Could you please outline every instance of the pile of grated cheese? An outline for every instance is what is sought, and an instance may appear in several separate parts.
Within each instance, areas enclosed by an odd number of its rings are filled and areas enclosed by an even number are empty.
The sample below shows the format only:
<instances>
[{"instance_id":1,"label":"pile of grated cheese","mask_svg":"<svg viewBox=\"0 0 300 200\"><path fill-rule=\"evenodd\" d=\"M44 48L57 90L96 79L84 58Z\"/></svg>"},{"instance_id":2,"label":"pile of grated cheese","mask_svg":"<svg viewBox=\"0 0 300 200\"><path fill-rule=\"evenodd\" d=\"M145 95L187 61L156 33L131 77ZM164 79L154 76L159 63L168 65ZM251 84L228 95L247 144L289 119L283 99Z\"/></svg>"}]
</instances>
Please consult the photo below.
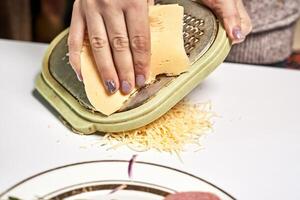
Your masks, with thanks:
<instances>
[{"instance_id":1,"label":"pile of grated cheese","mask_svg":"<svg viewBox=\"0 0 300 200\"><path fill-rule=\"evenodd\" d=\"M105 133L103 140L105 145L109 145L111 150L126 145L135 151L146 151L151 149L155 149L162 152L178 153L183 151L185 146L192 144L200 147L199 139L206 133L212 130L212 118L217 115L211 111L211 103L193 104L186 101L181 101L164 115L155 121L145 126L135 130L116 133Z\"/></svg>"}]
</instances>

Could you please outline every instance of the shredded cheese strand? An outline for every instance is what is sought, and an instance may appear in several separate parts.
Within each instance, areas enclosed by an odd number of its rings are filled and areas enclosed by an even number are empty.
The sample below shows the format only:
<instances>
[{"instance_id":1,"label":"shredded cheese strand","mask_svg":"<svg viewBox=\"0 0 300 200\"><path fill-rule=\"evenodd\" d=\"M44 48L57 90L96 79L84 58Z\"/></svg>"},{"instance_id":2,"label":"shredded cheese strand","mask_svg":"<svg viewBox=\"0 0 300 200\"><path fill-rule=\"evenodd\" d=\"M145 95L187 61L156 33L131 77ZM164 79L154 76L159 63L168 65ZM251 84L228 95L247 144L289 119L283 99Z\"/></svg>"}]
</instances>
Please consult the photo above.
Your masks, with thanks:
<instances>
[{"instance_id":1,"label":"shredded cheese strand","mask_svg":"<svg viewBox=\"0 0 300 200\"><path fill-rule=\"evenodd\" d=\"M184 147L189 144L196 145L198 149L201 147L199 139L206 133L212 130L212 118L217 115L213 112L212 113L211 103L193 104L186 101L181 101L164 115L155 121L145 126L135 130L127 131L116 133L106 133L103 138L104 144L109 145L111 150L126 145L131 149L138 152L145 151L152 149L155 149L161 152L166 152L180 154L178 153L184 151Z\"/></svg>"}]
</instances>

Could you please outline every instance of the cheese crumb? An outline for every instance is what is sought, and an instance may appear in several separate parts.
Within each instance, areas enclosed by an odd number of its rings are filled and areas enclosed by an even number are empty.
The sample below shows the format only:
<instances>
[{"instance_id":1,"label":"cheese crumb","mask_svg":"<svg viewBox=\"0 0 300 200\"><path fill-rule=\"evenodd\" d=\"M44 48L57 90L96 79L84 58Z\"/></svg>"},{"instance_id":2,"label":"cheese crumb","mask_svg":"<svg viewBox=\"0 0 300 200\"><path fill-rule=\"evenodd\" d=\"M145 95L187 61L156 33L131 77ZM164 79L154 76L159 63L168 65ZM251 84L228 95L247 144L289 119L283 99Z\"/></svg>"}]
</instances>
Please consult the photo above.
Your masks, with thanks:
<instances>
[{"instance_id":1,"label":"cheese crumb","mask_svg":"<svg viewBox=\"0 0 300 200\"><path fill-rule=\"evenodd\" d=\"M140 152L155 149L161 152L178 153L184 151L184 147L187 145L193 144L199 147L201 146L199 142L200 138L206 133L210 132L212 129L212 118L217 115L211 110L211 103L193 104L186 101L181 101L164 115L155 121L145 126L135 130L113 133L106 133L103 139L105 144L111 146L109 149L114 149L126 145L133 150Z\"/></svg>"}]
</instances>

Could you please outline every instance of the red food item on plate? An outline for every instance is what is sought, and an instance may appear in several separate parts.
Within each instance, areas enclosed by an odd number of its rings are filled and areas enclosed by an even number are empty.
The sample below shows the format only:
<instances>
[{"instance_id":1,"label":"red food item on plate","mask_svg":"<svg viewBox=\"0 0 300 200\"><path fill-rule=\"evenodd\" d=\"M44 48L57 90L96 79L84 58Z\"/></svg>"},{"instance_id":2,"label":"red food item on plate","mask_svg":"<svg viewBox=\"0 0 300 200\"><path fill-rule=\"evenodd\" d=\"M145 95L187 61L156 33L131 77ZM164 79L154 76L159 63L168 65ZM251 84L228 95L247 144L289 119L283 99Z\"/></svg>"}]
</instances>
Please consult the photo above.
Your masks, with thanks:
<instances>
[{"instance_id":1,"label":"red food item on plate","mask_svg":"<svg viewBox=\"0 0 300 200\"><path fill-rule=\"evenodd\" d=\"M164 200L220 200L220 198L215 195L211 193L205 192L182 192L173 194L167 196Z\"/></svg>"}]
</instances>

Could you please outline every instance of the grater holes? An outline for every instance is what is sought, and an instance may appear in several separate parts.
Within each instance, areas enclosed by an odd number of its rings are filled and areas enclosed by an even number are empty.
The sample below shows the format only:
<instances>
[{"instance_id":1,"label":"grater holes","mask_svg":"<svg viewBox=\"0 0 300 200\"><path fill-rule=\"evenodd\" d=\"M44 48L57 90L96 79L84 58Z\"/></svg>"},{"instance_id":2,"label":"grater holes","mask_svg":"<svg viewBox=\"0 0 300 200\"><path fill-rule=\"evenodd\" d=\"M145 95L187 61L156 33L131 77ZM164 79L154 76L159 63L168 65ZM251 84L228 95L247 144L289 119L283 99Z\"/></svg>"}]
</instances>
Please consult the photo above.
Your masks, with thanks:
<instances>
[{"instance_id":1,"label":"grater holes","mask_svg":"<svg viewBox=\"0 0 300 200\"><path fill-rule=\"evenodd\" d=\"M200 24L200 20L198 18L194 23L195 26L199 26Z\"/></svg>"},{"instance_id":2,"label":"grater holes","mask_svg":"<svg viewBox=\"0 0 300 200\"><path fill-rule=\"evenodd\" d=\"M184 19L183 27L183 31L184 31L183 35L184 41L184 47L187 54L189 56L192 50L194 50L198 42L200 42L202 34L203 36L204 34L204 30L203 30L205 23L204 19L199 19L191 15L185 14L184 13L183 21Z\"/></svg>"},{"instance_id":3,"label":"grater holes","mask_svg":"<svg viewBox=\"0 0 300 200\"><path fill-rule=\"evenodd\" d=\"M196 43L197 38L193 36L188 39L188 43Z\"/></svg>"},{"instance_id":4,"label":"grater holes","mask_svg":"<svg viewBox=\"0 0 300 200\"><path fill-rule=\"evenodd\" d=\"M190 15L187 15L184 20L186 23L189 23L192 18Z\"/></svg>"},{"instance_id":5,"label":"grater holes","mask_svg":"<svg viewBox=\"0 0 300 200\"><path fill-rule=\"evenodd\" d=\"M193 44L192 46L191 46L186 50L189 52L191 52L195 47ZM190 54L191 53L189 53L189 54Z\"/></svg>"},{"instance_id":6,"label":"grater holes","mask_svg":"<svg viewBox=\"0 0 300 200\"><path fill-rule=\"evenodd\" d=\"M194 25L194 24L196 20L196 19L192 17L190 21L189 20L189 24Z\"/></svg>"},{"instance_id":7,"label":"grater holes","mask_svg":"<svg viewBox=\"0 0 300 200\"><path fill-rule=\"evenodd\" d=\"M189 37L189 33L185 32L184 31L183 36L184 40L188 39Z\"/></svg>"},{"instance_id":8,"label":"grater holes","mask_svg":"<svg viewBox=\"0 0 300 200\"><path fill-rule=\"evenodd\" d=\"M193 31L194 27L193 26L188 24L185 28L185 31L189 33L191 33Z\"/></svg>"}]
</instances>

